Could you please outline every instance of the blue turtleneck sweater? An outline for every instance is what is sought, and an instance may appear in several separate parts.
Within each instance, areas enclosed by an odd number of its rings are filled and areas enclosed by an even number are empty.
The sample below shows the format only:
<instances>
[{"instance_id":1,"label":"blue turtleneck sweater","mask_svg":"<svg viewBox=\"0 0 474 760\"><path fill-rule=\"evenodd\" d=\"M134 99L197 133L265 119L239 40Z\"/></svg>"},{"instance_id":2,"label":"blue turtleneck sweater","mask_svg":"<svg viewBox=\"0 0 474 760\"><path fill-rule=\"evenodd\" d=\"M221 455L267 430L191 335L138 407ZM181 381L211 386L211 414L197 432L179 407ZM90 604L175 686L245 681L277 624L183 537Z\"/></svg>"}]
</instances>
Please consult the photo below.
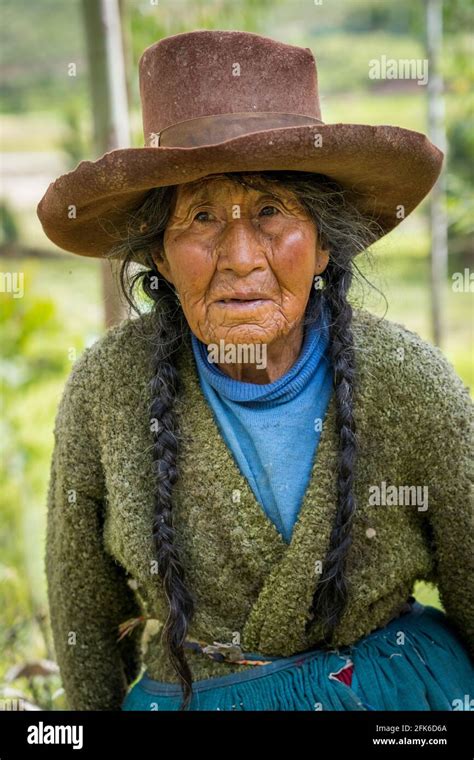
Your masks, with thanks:
<instances>
[{"instance_id":1,"label":"blue turtleneck sweater","mask_svg":"<svg viewBox=\"0 0 474 760\"><path fill-rule=\"evenodd\" d=\"M290 542L294 525L311 475L313 461L319 440L321 427L332 392L332 373L327 351L329 343L327 316L324 311L318 321L305 327L303 341L299 356L291 368L276 381L266 384L248 383L232 379L214 363L209 363L207 346L192 334L192 345L202 390L213 411L217 424L241 471L248 481L257 499L286 542Z\"/></svg>"}]
</instances>

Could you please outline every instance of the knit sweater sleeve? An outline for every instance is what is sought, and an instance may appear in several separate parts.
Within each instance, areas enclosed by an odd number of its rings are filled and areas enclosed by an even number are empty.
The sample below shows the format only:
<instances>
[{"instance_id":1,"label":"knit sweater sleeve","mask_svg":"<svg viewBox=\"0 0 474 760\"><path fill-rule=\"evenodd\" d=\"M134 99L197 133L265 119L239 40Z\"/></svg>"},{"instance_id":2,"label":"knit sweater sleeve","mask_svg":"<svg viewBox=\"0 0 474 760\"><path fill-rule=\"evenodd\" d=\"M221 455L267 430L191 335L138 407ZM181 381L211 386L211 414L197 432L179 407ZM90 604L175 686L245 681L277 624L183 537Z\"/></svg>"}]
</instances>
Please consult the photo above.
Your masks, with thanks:
<instances>
[{"instance_id":1,"label":"knit sweater sleeve","mask_svg":"<svg viewBox=\"0 0 474 760\"><path fill-rule=\"evenodd\" d=\"M56 415L47 502L47 527L45 565L51 625L56 656L69 710L119 710L128 685L139 674L141 625L121 641L117 641L119 623L141 614L123 569L104 548L103 531L105 504L104 480L93 412L99 405L93 382L96 371L92 361L95 353L94 347L85 350L74 366L66 383Z\"/></svg>"},{"instance_id":2,"label":"knit sweater sleeve","mask_svg":"<svg viewBox=\"0 0 474 760\"><path fill-rule=\"evenodd\" d=\"M417 402L412 409L410 431L412 460L417 462L418 484L427 486L428 504L426 510L419 513L427 528L432 544L435 563L434 579L437 584L441 601L445 611L474 658L474 523L473 519L474 407L467 389L449 362L438 348L425 344L415 351Z\"/></svg>"}]
</instances>

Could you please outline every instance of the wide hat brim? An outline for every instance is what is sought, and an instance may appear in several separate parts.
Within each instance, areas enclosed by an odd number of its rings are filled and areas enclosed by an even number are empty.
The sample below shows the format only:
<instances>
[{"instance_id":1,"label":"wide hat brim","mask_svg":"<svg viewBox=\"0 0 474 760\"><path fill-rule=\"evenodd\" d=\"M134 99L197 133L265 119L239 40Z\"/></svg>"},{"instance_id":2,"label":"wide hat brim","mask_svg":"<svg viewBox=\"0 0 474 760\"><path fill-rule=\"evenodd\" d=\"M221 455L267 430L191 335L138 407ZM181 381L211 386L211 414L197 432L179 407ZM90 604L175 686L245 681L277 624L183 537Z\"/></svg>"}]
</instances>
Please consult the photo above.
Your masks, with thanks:
<instances>
[{"instance_id":1,"label":"wide hat brim","mask_svg":"<svg viewBox=\"0 0 474 760\"><path fill-rule=\"evenodd\" d=\"M339 182L346 191L348 198L366 218L378 222L378 239L397 226L427 195L439 176L444 154L422 133L395 126L333 123L318 125L317 133L321 135L320 147L313 146L314 125L309 125L270 129L238 136L220 143L195 147L143 147L112 150L95 161L81 161L76 168L52 182L37 206L37 213L45 233L51 241L64 250L83 256L100 258L107 255L113 245L127 237L127 227L136 211L152 188L186 183L214 174L249 171L290 170L321 173Z\"/></svg>"}]
</instances>

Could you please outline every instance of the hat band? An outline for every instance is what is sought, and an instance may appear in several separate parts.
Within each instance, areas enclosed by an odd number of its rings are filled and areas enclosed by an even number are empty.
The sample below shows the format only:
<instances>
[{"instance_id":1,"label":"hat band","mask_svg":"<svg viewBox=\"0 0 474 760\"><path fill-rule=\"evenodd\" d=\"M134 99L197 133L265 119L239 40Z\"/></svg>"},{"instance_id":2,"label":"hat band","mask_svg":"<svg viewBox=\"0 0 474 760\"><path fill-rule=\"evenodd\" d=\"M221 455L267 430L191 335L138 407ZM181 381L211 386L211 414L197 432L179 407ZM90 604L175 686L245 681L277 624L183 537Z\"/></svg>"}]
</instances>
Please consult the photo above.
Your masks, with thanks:
<instances>
[{"instance_id":1,"label":"hat band","mask_svg":"<svg viewBox=\"0 0 474 760\"><path fill-rule=\"evenodd\" d=\"M270 112L237 112L198 117L175 123L158 132L149 132L146 145L150 147L195 147L216 144L232 138L265 130L297 126L324 124L320 119L306 115L290 113Z\"/></svg>"}]
</instances>

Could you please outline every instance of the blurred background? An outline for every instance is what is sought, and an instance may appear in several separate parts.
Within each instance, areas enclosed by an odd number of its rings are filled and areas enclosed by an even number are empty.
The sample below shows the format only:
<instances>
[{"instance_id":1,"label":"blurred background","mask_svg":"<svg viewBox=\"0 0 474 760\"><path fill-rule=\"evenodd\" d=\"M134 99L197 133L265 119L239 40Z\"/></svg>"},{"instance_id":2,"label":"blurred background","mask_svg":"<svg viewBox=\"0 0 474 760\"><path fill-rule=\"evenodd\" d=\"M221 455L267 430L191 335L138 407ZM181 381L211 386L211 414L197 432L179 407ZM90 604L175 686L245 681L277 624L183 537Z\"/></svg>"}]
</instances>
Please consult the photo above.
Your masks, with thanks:
<instances>
[{"instance_id":1,"label":"blurred background","mask_svg":"<svg viewBox=\"0 0 474 760\"><path fill-rule=\"evenodd\" d=\"M0 205L2 440L0 529L0 698L22 698L27 709L64 709L64 696L54 659L47 611L44 566L45 507L56 410L67 377L80 352L102 335L107 326L128 315L118 299L112 275L101 261L73 255L57 249L44 234L34 210L50 182L85 159L94 160L113 147L143 146L137 64L144 49L162 37L196 29L240 29L312 49L317 60L323 121L397 125L427 133L447 154L444 172L434 191L402 225L359 258L360 277L353 294L354 302L403 325L440 347L471 392L474 384L473 333L473 275L474 204L472 182L474 149L473 110L473 3L469 0L400 0L396 3L380 0L146 0L2 0L0 12L2 73L0 83L2 179ZM429 62L427 83L406 74L391 77L387 61ZM436 587L419 582L414 590L419 601L441 607ZM379 76L373 76L375 60L381 63Z\"/></svg>"}]
</instances>

